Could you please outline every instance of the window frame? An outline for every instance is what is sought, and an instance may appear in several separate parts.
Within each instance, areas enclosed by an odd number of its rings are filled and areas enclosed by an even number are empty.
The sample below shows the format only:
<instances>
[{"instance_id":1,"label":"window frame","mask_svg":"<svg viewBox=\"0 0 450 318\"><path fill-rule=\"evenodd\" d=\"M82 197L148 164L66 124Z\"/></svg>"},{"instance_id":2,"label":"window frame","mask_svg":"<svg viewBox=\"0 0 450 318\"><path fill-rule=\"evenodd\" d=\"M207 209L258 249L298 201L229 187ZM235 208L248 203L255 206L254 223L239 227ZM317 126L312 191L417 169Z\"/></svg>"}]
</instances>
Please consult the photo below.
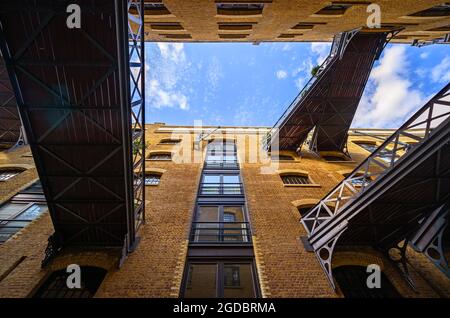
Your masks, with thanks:
<instances>
[{"instance_id":1,"label":"window frame","mask_svg":"<svg viewBox=\"0 0 450 318\"><path fill-rule=\"evenodd\" d=\"M172 153L150 153L147 158L147 160L152 161L172 161ZM163 157L165 156L169 158L151 158L155 156L159 157L157 156Z\"/></svg>"},{"instance_id":2,"label":"window frame","mask_svg":"<svg viewBox=\"0 0 450 318\"><path fill-rule=\"evenodd\" d=\"M307 186L312 185L314 184L309 175L310 174L291 173L283 173L285 174L280 174L280 177L283 183L283 185L288 186ZM287 183L285 182L285 178L289 178L292 177L302 178L306 179L307 183L302 183L304 182L298 183Z\"/></svg>"},{"instance_id":3,"label":"window frame","mask_svg":"<svg viewBox=\"0 0 450 318\"><path fill-rule=\"evenodd\" d=\"M162 176L161 174L153 173L149 172L151 173L146 173L144 177L144 185L147 186L159 186L161 182L161 178ZM157 181L158 179L157 183L147 183L147 178L150 177L156 177Z\"/></svg>"},{"instance_id":4,"label":"window frame","mask_svg":"<svg viewBox=\"0 0 450 318\"><path fill-rule=\"evenodd\" d=\"M254 298L261 298L261 292L259 284L257 270L254 258L244 257L229 258L225 257L214 258L202 257L201 258L191 257L186 260L182 282L180 292L180 297L185 298L187 288L190 274L190 265L193 264L200 264L198 265L207 264L216 265L216 280L215 284L216 288L216 293L215 297L208 297L211 298L224 298L225 287L224 276L224 271L225 265L250 265L251 272L251 276ZM228 287L231 288L242 288L240 287ZM240 279L242 276L240 274Z\"/></svg>"}]
</instances>

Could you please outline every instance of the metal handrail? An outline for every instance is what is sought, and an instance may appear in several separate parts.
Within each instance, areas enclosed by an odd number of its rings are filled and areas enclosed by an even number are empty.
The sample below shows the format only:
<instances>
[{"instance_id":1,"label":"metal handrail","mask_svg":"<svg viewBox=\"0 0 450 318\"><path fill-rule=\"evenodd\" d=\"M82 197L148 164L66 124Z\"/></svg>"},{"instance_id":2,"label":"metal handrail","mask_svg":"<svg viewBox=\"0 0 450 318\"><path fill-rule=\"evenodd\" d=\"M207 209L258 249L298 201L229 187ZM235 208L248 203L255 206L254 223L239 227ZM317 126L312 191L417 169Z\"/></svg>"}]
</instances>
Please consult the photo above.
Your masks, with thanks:
<instances>
[{"instance_id":1,"label":"metal handrail","mask_svg":"<svg viewBox=\"0 0 450 318\"><path fill-rule=\"evenodd\" d=\"M421 144L425 142L434 134L438 132L440 127L447 125L450 120L450 100L444 100L445 98L450 99L450 83L449 83L408 120L369 156L362 162L342 181L335 187L306 215L302 218L301 222L308 233L310 237L326 226L329 220L341 212L358 197L375 184L377 179L386 174L397 166L406 157L412 153ZM411 145L406 152L400 141L400 137L408 137L416 140L416 143ZM366 178L374 181L365 183L360 187L356 187L351 183L355 180L360 180ZM413 129L424 126L425 134L419 136L408 132ZM385 162L386 154L389 154L391 158L389 162ZM437 109L439 105L444 108ZM433 123L438 125L433 128ZM439 124L435 123L439 120Z\"/></svg>"},{"instance_id":2,"label":"metal handrail","mask_svg":"<svg viewBox=\"0 0 450 318\"><path fill-rule=\"evenodd\" d=\"M200 186L200 194L203 195L239 195L243 194L243 187L242 183L201 183ZM207 190L212 191L212 193L208 193Z\"/></svg>"},{"instance_id":3,"label":"metal handrail","mask_svg":"<svg viewBox=\"0 0 450 318\"><path fill-rule=\"evenodd\" d=\"M190 235L190 243L237 243L241 244L246 243L251 243L251 230L249 222L193 222Z\"/></svg>"}]
</instances>

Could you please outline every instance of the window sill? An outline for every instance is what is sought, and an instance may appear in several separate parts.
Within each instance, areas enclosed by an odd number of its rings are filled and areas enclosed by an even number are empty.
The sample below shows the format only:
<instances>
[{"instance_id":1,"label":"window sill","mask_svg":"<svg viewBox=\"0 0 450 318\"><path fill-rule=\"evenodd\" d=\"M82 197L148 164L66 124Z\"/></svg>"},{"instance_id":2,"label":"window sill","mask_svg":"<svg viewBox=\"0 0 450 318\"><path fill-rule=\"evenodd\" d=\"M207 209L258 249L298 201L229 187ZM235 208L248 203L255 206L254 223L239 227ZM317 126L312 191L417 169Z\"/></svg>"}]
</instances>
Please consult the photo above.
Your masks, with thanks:
<instances>
[{"instance_id":1,"label":"window sill","mask_svg":"<svg viewBox=\"0 0 450 318\"><path fill-rule=\"evenodd\" d=\"M319 184L284 184L284 187L300 187L315 188L319 188L322 186Z\"/></svg>"},{"instance_id":2,"label":"window sill","mask_svg":"<svg viewBox=\"0 0 450 318\"><path fill-rule=\"evenodd\" d=\"M157 161L170 162L173 160L169 159L145 159L145 161Z\"/></svg>"},{"instance_id":3,"label":"window sill","mask_svg":"<svg viewBox=\"0 0 450 318\"><path fill-rule=\"evenodd\" d=\"M324 159L325 162L328 163L340 163L338 164L345 163L349 163L353 164L357 162L353 160L349 160L333 161L328 161Z\"/></svg>"},{"instance_id":4,"label":"window sill","mask_svg":"<svg viewBox=\"0 0 450 318\"><path fill-rule=\"evenodd\" d=\"M155 187L160 185L158 184L145 184L146 188L148 186Z\"/></svg>"}]
</instances>

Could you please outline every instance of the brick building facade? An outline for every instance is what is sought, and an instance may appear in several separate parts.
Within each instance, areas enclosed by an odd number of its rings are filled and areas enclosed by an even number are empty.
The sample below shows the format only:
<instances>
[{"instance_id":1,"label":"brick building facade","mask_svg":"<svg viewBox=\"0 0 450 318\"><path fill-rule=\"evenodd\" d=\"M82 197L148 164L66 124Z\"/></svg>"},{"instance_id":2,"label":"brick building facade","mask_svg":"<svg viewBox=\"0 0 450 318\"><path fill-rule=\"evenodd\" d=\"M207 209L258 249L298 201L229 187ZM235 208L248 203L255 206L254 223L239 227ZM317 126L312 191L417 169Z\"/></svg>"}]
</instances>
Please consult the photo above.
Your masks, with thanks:
<instances>
[{"instance_id":1,"label":"brick building facade","mask_svg":"<svg viewBox=\"0 0 450 318\"><path fill-rule=\"evenodd\" d=\"M345 270L358 276L358 270L374 263L381 267L385 283L390 286L387 294L405 297L448 297L450 293L450 280L425 257L411 248L407 251L409 272L416 289L410 287L395 264L383 254L369 248L337 249L333 260L337 290L332 289L314 254L307 251L301 239L306 233L300 221L302 214L322 198L370 153L363 146L380 144L379 139L350 133L348 148L352 161L327 160L308 151L272 153L270 159L261 148L260 141L267 128L231 127L216 129L204 126L203 132L208 132L201 142L196 142L200 132L199 127L178 127L155 123L146 127L146 216L146 225L140 228L138 248L119 267L120 251L104 249L63 249L46 267L40 268L49 237L54 231L49 214L44 211L0 245L0 297L31 297L41 293L53 273L65 269L70 264L77 264L84 268L98 267L106 272L93 297L164 297L195 296L211 287L218 296L291 297L342 297L349 295ZM27 145L19 148L0 152L0 172L13 170L19 172L12 177L0 182L0 209L35 182L38 177ZM209 148L213 142L224 141L235 146L236 169L222 166L208 170L208 156L219 156ZM212 228L200 227L193 231L193 222L198 221L200 207L219 207L219 219L212 219ZM247 239L244 226L237 231L226 227L228 222L241 224L242 218L230 219L224 208L242 206L242 216L249 225L251 238ZM205 191L205 175L213 178L220 175L220 185L216 188L212 182ZM235 183L227 184L224 176L237 178L242 187ZM378 130L370 132L379 135L390 135L391 131ZM234 156L226 151L220 157ZM208 235L214 238L199 242ZM201 198L202 191L210 192Z\"/></svg>"}]
</instances>

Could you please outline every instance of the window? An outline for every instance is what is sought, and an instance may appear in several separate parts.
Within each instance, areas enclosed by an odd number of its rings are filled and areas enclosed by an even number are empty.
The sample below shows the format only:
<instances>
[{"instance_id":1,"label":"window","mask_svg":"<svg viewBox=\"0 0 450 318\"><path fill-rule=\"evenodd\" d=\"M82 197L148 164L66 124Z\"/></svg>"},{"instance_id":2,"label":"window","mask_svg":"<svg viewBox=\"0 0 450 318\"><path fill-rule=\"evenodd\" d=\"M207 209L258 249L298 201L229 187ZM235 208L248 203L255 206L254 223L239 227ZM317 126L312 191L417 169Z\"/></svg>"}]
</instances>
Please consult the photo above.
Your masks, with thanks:
<instances>
[{"instance_id":1,"label":"window","mask_svg":"<svg viewBox=\"0 0 450 318\"><path fill-rule=\"evenodd\" d=\"M180 143L182 141L179 139L164 139L159 142L161 144L163 144L172 145Z\"/></svg>"},{"instance_id":2,"label":"window","mask_svg":"<svg viewBox=\"0 0 450 318\"><path fill-rule=\"evenodd\" d=\"M282 175L281 178L284 184L289 185L310 184L312 183L307 175Z\"/></svg>"},{"instance_id":3,"label":"window","mask_svg":"<svg viewBox=\"0 0 450 318\"><path fill-rule=\"evenodd\" d=\"M195 221L192 226L191 239L190 237L191 243L250 243L251 239L250 227L246 219L245 209L243 205L199 205L196 212Z\"/></svg>"},{"instance_id":4,"label":"window","mask_svg":"<svg viewBox=\"0 0 450 318\"><path fill-rule=\"evenodd\" d=\"M66 273L65 269L53 272L38 290L33 297L36 298L92 298L95 294L106 275L107 271L101 268L88 266L81 266L81 288L75 288L71 289L67 287L66 279L70 273Z\"/></svg>"},{"instance_id":5,"label":"window","mask_svg":"<svg viewBox=\"0 0 450 318\"><path fill-rule=\"evenodd\" d=\"M253 263L251 260L241 262L235 260L231 261L212 261L198 262L192 261L188 263L186 283L183 297L190 298L253 298L257 296L256 285L256 281Z\"/></svg>"},{"instance_id":6,"label":"window","mask_svg":"<svg viewBox=\"0 0 450 318\"><path fill-rule=\"evenodd\" d=\"M206 159L206 167L221 168L237 168L237 161L236 146L234 142L226 141L214 141L208 144Z\"/></svg>"},{"instance_id":7,"label":"window","mask_svg":"<svg viewBox=\"0 0 450 318\"><path fill-rule=\"evenodd\" d=\"M219 38L226 39L240 39L245 38L249 36L249 34L219 34Z\"/></svg>"},{"instance_id":8,"label":"window","mask_svg":"<svg viewBox=\"0 0 450 318\"><path fill-rule=\"evenodd\" d=\"M314 206L302 206L297 208L299 212L302 217L306 216L311 210Z\"/></svg>"},{"instance_id":9,"label":"window","mask_svg":"<svg viewBox=\"0 0 450 318\"><path fill-rule=\"evenodd\" d=\"M243 194L242 187L240 180L239 174L212 174L208 173L203 175L200 194L205 195L239 195Z\"/></svg>"},{"instance_id":10,"label":"window","mask_svg":"<svg viewBox=\"0 0 450 318\"><path fill-rule=\"evenodd\" d=\"M253 24L251 23L235 23L219 22L218 28L219 30L232 31L251 30L252 30L253 26Z\"/></svg>"},{"instance_id":11,"label":"window","mask_svg":"<svg viewBox=\"0 0 450 318\"><path fill-rule=\"evenodd\" d=\"M333 275L342 292L346 298L400 298L401 296L382 271L380 288L369 289L366 282L368 275L364 266L359 266L347 265L338 267L333 270Z\"/></svg>"},{"instance_id":12,"label":"window","mask_svg":"<svg viewBox=\"0 0 450 318\"><path fill-rule=\"evenodd\" d=\"M162 2L163 1L155 1L151 2L145 2L144 5L144 11L145 15L168 15L172 14L170 12Z\"/></svg>"},{"instance_id":13,"label":"window","mask_svg":"<svg viewBox=\"0 0 450 318\"><path fill-rule=\"evenodd\" d=\"M443 17L450 16L450 4L446 3L433 7L425 10L423 10L410 15L408 16L417 17Z\"/></svg>"},{"instance_id":14,"label":"window","mask_svg":"<svg viewBox=\"0 0 450 318\"><path fill-rule=\"evenodd\" d=\"M264 4L262 3L218 3L216 4L217 10L217 14L222 15L258 15L262 14L264 6Z\"/></svg>"},{"instance_id":15,"label":"window","mask_svg":"<svg viewBox=\"0 0 450 318\"><path fill-rule=\"evenodd\" d=\"M160 183L160 181L161 175L155 174L147 174L145 177L145 185L159 185Z\"/></svg>"},{"instance_id":16,"label":"window","mask_svg":"<svg viewBox=\"0 0 450 318\"><path fill-rule=\"evenodd\" d=\"M19 170L15 169L17 170L6 170L0 171L0 181L6 181L21 173L22 171L23 170Z\"/></svg>"},{"instance_id":17,"label":"window","mask_svg":"<svg viewBox=\"0 0 450 318\"><path fill-rule=\"evenodd\" d=\"M152 30L157 30L161 31L170 30L184 30L183 26L179 23L178 22L168 23L160 22L162 23L151 23L150 25Z\"/></svg>"},{"instance_id":18,"label":"window","mask_svg":"<svg viewBox=\"0 0 450 318\"><path fill-rule=\"evenodd\" d=\"M21 191L10 199L10 200L0 206L0 243L7 241L12 236L23 228L27 226L31 221L35 219L47 209L45 202L45 198L43 194L40 182L37 182L29 187Z\"/></svg>"},{"instance_id":19,"label":"window","mask_svg":"<svg viewBox=\"0 0 450 318\"><path fill-rule=\"evenodd\" d=\"M170 161L171 159L171 154L167 153L162 153L160 154L150 154L148 158L150 160L159 160Z\"/></svg>"},{"instance_id":20,"label":"window","mask_svg":"<svg viewBox=\"0 0 450 318\"><path fill-rule=\"evenodd\" d=\"M332 15L330 16L337 15L343 15L346 11L347 9L351 7L351 4L333 4L331 5L326 7L317 12L316 14L321 15Z\"/></svg>"}]
</instances>

